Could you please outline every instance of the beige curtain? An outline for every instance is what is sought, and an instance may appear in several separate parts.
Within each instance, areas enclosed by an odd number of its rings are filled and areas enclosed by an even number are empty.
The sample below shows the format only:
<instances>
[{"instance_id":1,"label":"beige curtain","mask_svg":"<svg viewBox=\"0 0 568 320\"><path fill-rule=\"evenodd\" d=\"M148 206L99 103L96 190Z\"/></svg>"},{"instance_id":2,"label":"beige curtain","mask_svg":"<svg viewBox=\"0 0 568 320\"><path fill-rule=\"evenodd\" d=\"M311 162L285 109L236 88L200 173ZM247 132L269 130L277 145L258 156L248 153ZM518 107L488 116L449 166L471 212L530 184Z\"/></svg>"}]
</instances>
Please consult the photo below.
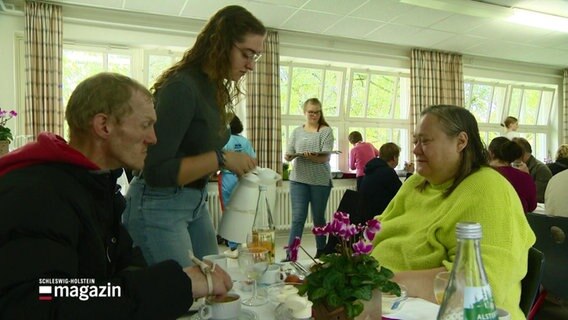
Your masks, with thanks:
<instances>
[{"instance_id":1,"label":"beige curtain","mask_svg":"<svg viewBox=\"0 0 568 320\"><path fill-rule=\"evenodd\" d=\"M413 49L411 55L411 132L413 132L420 117L420 112L429 106L436 104L447 104L463 106L464 102L464 91L462 58L459 54Z\"/></svg>"},{"instance_id":2,"label":"beige curtain","mask_svg":"<svg viewBox=\"0 0 568 320\"><path fill-rule=\"evenodd\" d=\"M35 136L42 131L49 131L63 136L64 120L64 113L62 103L62 10L61 6L38 2L27 1L25 7L25 59L26 67L25 110L26 134Z\"/></svg>"},{"instance_id":3,"label":"beige curtain","mask_svg":"<svg viewBox=\"0 0 568 320\"><path fill-rule=\"evenodd\" d=\"M562 110L564 110L563 114L564 118L562 121L564 122L564 136L562 140L562 143L568 143L568 69L564 69L564 101L560 103L562 103Z\"/></svg>"},{"instance_id":4,"label":"beige curtain","mask_svg":"<svg viewBox=\"0 0 568 320\"><path fill-rule=\"evenodd\" d=\"M263 56L256 64L255 70L247 75L247 96L246 100L247 116L247 136L251 141L257 154L258 161L258 165L282 173L281 120L281 115L279 77L279 39L277 31L269 31L265 40Z\"/></svg>"}]
</instances>

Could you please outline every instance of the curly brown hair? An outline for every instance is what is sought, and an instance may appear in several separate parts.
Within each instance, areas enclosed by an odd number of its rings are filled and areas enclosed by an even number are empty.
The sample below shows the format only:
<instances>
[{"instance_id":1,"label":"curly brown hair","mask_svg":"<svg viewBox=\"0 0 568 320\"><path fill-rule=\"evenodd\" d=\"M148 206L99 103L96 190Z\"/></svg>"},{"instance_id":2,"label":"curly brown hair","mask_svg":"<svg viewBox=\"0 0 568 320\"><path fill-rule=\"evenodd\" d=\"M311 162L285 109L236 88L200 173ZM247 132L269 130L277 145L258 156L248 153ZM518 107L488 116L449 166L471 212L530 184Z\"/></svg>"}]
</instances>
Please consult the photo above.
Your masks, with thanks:
<instances>
[{"instance_id":1,"label":"curly brown hair","mask_svg":"<svg viewBox=\"0 0 568 320\"><path fill-rule=\"evenodd\" d=\"M232 48L235 43L243 42L246 35L251 34L264 36L266 32L265 26L251 13L241 6L231 5L219 10L207 23L197 37L195 44L185 52L181 60L162 73L152 87L151 92L155 94L169 78L178 72L193 67L198 67L205 72L216 88L216 100L220 112L222 128L227 124L230 118L229 114L233 112L233 104L242 91L240 87L242 78L236 83L231 82L231 64L230 57Z\"/></svg>"}]
</instances>

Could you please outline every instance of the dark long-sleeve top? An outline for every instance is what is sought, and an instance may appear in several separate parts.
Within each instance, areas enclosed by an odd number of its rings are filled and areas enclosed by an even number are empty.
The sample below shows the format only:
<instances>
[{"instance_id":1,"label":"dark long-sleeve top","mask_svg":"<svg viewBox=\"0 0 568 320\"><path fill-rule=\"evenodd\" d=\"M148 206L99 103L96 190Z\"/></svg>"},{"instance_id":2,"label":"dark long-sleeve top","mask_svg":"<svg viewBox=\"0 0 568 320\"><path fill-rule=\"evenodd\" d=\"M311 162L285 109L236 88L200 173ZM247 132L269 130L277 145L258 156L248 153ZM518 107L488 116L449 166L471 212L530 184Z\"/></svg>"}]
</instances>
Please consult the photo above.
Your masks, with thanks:
<instances>
[{"instance_id":1,"label":"dark long-sleeve top","mask_svg":"<svg viewBox=\"0 0 568 320\"><path fill-rule=\"evenodd\" d=\"M516 191L523 206L525 213L531 212L536 208L537 204L537 194L536 185L531 176L525 172L519 170L515 168L508 166L500 166L494 168L498 171L509 181Z\"/></svg>"},{"instance_id":2,"label":"dark long-sleeve top","mask_svg":"<svg viewBox=\"0 0 568 320\"><path fill-rule=\"evenodd\" d=\"M187 311L192 303L191 281L179 264L171 260L147 267L140 250L134 248L129 233L121 226L121 216L125 202L116 185L116 177L113 172L88 169L74 164L49 162L31 165L7 171L3 165L10 156L0 159L0 269L0 319L175 319ZM53 296L52 301L39 301L38 294L40 279L71 279L76 278L93 279L96 286L121 286L121 296L112 298L91 298L84 301L74 298ZM14 159L12 166L20 166L20 162ZM74 152L67 150L67 155Z\"/></svg>"},{"instance_id":3,"label":"dark long-sleeve top","mask_svg":"<svg viewBox=\"0 0 568 320\"><path fill-rule=\"evenodd\" d=\"M553 176L560 172L565 170L568 169L568 158L559 158L559 159L552 163L550 163L546 164L550 170Z\"/></svg>"},{"instance_id":4,"label":"dark long-sleeve top","mask_svg":"<svg viewBox=\"0 0 568 320\"><path fill-rule=\"evenodd\" d=\"M529 170L529 172L534 181L536 185L537 193L537 201L544 204L546 185L547 187L548 182L552 176L550 169L543 163L535 158L531 155L529 159L527 160L526 164Z\"/></svg>"},{"instance_id":5,"label":"dark long-sleeve top","mask_svg":"<svg viewBox=\"0 0 568 320\"><path fill-rule=\"evenodd\" d=\"M382 213L399 190L402 184L395 170L389 166L387 162L380 158L373 158L365 165L365 177L364 175L359 192L362 194L363 209L363 213L365 217L364 222Z\"/></svg>"},{"instance_id":6,"label":"dark long-sleeve top","mask_svg":"<svg viewBox=\"0 0 568 320\"><path fill-rule=\"evenodd\" d=\"M216 89L205 73L195 68L180 71L172 76L164 84L155 94L155 105L157 117L155 128L157 143L149 147L143 174L144 178L149 185L156 187L171 187L178 186L178 175L182 158L189 156L193 156L215 150L221 150L229 138L229 130L220 130L221 119L215 96Z\"/></svg>"}]
</instances>

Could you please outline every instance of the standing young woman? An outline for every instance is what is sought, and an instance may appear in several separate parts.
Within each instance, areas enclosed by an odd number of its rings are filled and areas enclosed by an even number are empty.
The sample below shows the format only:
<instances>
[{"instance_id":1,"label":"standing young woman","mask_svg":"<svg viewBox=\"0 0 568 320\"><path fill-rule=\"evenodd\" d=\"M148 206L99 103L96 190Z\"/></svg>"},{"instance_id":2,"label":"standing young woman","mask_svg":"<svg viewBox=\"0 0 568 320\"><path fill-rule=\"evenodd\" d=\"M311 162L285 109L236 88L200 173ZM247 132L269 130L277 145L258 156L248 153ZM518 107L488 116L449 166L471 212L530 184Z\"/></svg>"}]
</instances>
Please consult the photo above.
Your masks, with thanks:
<instances>
[{"instance_id":1,"label":"standing young woman","mask_svg":"<svg viewBox=\"0 0 568 320\"><path fill-rule=\"evenodd\" d=\"M218 253L216 234L206 206L207 192L206 187L210 174L224 167L240 176L254 168L257 162L245 153L223 152L222 148L228 140L227 119L236 98L241 92L239 85L244 75L253 69L262 52L266 30L262 23L245 9L239 6L228 6L215 13L197 37L195 45L186 52L181 60L163 73L152 87L158 120L155 127L158 143L149 149L142 174L133 180L127 195L127 206L123 219L136 244L140 246L147 261L151 264L168 259L175 259L184 267L192 264L188 256L188 250L192 250L197 258Z\"/></svg>"},{"instance_id":2,"label":"standing young woman","mask_svg":"<svg viewBox=\"0 0 568 320\"><path fill-rule=\"evenodd\" d=\"M330 157L329 153L322 154L321 152L332 151L334 141L333 132L324 118L321 102L316 98L311 98L306 101L303 106L306 122L301 126L295 129L290 136L285 159L289 161L296 161L290 175L290 193L292 209L292 221L289 239L289 246L296 237L302 237L304 226L308 211L308 206L311 202L312 218L315 226L322 226L326 225L325 216L325 211L332 186L331 181L331 172L329 163ZM322 254L326 243L326 236L316 236L317 257Z\"/></svg>"},{"instance_id":3,"label":"standing young woman","mask_svg":"<svg viewBox=\"0 0 568 320\"><path fill-rule=\"evenodd\" d=\"M508 116L501 125L501 126L505 128L505 131L503 135L504 136L511 140L516 137L520 137L519 133L517 131L519 126L518 121L518 119L512 116Z\"/></svg>"}]
</instances>

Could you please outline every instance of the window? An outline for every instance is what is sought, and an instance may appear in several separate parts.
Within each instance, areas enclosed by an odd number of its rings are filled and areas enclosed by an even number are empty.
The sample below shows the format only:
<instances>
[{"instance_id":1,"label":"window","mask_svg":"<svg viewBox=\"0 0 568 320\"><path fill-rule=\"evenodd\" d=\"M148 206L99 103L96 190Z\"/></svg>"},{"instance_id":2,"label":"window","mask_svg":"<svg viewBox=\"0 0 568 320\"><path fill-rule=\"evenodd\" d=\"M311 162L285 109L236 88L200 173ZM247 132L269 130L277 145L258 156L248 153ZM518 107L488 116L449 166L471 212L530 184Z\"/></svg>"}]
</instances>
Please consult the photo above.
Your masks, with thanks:
<instances>
[{"instance_id":1,"label":"window","mask_svg":"<svg viewBox=\"0 0 568 320\"><path fill-rule=\"evenodd\" d=\"M504 129L500 125L507 116L516 117L519 121L519 127L518 131L521 136L528 140L532 147L534 156L541 161L550 158L548 147L550 143L547 139L547 135L550 131L550 115L554 105L555 91L554 87L539 87L528 84L519 84L485 81L477 81L473 79L466 79L464 83L465 95L465 105L476 117L479 124L481 137L487 145L494 138L501 135Z\"/></svg>"},{"instance_id":2,"label":"window","mask_svg":"<svg viewBox=\"0 0 568 320\"><path fill-rule=\"evenodd\" d=\"M171 51L166 53L151 53L147 54L147 60L146 64L148 72L147 72L145 82L150 89L162 72L173 65L181 59L182 54L178 52L173 52Z\"/></svg>"},{"instance_id":3,"label":"window","mask_svg":"<svg viewBox=\"0 0 568 320\"><path fill-rule=\"evenodd\" d=\"M351 147L347 139L348 134L354 130L360 131L365 141L373 143L377 149L386 142L395 142L402 148L400 166L410 159L409 116L410 83L408 75L374 70L355 69L349 66L331 65L326 61L319 64L302 64L290 62L290 58L281 58L280 67L280 75L282 118L282 148L285 155L288 135L305 121L302 107L305 100L314 97L321 99L325 118L333 129L335 138L334 149L342 151L341 155L332 155L330 162L332 170L348 171L348 154Z\"/></svg>"},{"instance_id":4,"label":"window","mask_svg":"<svg viewBox=\"0 0 568 320\"><path fill-rule=\"evenodd\" d=\"M104 48L91 48L83 46L81 47L68 45L64 45L62 58L63 64L62 69L63 85L62 90L64 107L66 106L72 92L80 82L88 77L104 71L120 73L132 77L132 54L127 50L108 50ZM64 136L68 138L68 127L66 123L64 130Z\"/></svg>"}]
</instances>

